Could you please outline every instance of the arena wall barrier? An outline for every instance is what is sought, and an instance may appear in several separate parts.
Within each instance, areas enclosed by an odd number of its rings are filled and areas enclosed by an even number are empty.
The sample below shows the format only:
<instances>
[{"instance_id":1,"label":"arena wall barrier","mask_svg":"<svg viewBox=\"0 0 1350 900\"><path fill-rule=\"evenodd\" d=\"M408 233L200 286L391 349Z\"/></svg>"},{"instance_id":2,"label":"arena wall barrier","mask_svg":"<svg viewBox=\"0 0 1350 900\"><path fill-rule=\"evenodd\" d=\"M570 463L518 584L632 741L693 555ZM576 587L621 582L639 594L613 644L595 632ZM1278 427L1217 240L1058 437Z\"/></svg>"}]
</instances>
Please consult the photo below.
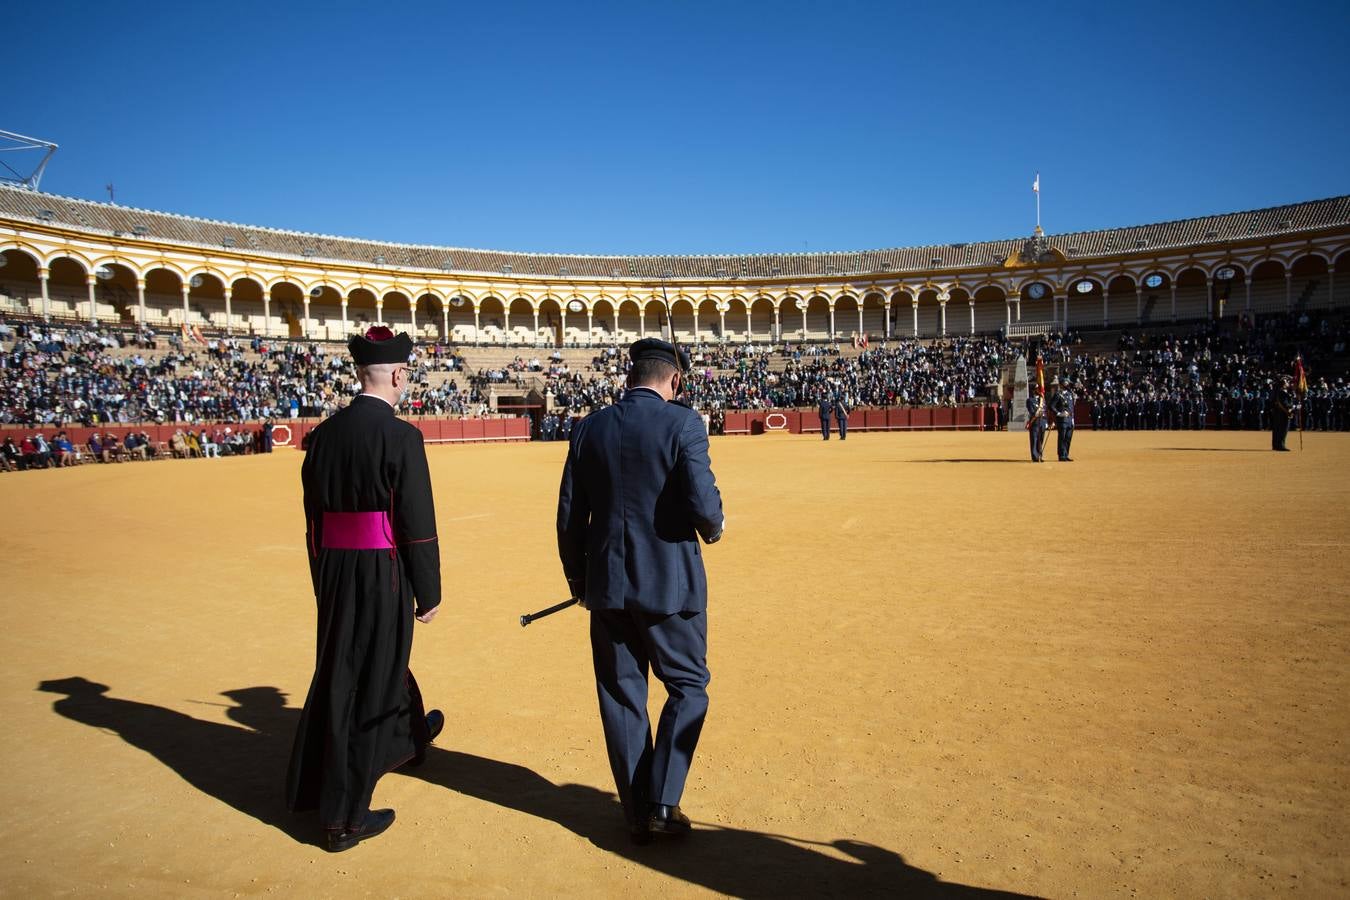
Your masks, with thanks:
<instances>
[{"instance_id":1,"label":"arena wall barrier","mask_svg":"<svg viewBox=\"0 0 1350 900\"><path fill-rule=\"evenodd\" d=\"M427 444L530 441L530 419L523 417L488 419L441 419L428 417L407 420L421 431ZM64 430L73 444L83 449L92 433L112 433L122 441L129 432L145 433L153 440L167 445L176 430L190 427L182 424L154 425L134 425L110 424L96 427L70 426L61 429L48 425L38 427L20 426L0 426L0 442L11 436L17 444L34 433L40 433L50 441L57 430ZM320 423L322 419L282 419L274 424L274 447L300 447L304 437ZM261 429L261 423L203 422L190 426L195 432L205 427L212 432L226 427L252 435Z\"/></svg>"},{"instance_id":2,"label":"arena wall barrier","mask_svg":"<svg viewBox=\"0 0 1350 900\"><path fill-rule=\"evenodd\" d=\"M852 410L847 418L849 431L868 432L924 430L992 430L997 419L997 410L990 403L956 407L892 408L869 408ZM726 413L723 433L727 435L755 435L780 431L796 434L818 432L820 427L819 412L813 409L785 410L758 410Z\"/></svg>"}]
</instances>

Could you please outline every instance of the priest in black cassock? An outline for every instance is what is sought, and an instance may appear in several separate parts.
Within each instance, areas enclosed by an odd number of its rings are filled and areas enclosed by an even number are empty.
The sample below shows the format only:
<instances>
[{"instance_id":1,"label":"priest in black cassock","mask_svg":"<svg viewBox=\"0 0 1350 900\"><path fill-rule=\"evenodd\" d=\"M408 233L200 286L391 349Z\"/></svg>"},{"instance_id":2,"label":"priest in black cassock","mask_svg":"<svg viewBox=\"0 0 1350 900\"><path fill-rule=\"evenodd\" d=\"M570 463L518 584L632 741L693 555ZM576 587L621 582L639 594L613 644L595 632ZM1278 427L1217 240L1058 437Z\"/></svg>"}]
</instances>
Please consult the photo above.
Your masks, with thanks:
<instances>
[{"instance_id":1,"label":"priest in black cassock","mask_svg":"<svg viewBox=\"0 0 1350 900\"><path fill-rule=\"evenodd\" d=\"M386 830L395 818L393 810L369 810L375 783L385 773L420 756L445 720L438 710L426 715L408 667L414 618L428 624L436 615L441 598L439 554L430 477L421 432L394 414L409 377L410 337L377 326L348 342L363 390L349 405L312 430L302 471L307 547L318 610L316 667L295 739L287 781L287 806L296 811L317 809L331 851L345 850Z\"/></svg>"}]
</instances>

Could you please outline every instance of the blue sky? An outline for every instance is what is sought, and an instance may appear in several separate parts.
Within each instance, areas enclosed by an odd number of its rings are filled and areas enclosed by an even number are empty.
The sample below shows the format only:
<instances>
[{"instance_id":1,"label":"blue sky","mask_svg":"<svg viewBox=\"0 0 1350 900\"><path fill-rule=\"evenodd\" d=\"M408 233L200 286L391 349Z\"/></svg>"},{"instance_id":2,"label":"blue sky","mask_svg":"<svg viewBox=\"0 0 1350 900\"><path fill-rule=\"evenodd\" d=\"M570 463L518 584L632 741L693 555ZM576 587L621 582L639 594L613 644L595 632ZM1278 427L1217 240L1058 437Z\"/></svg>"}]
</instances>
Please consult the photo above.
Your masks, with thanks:
<instances>
[{"instance_id":1,"label":"blue sky","mask_svg":"<svg viewBox=\"0 0 1350 900\"><path fill-rule=\"evenodd\" d=\"M1350 193L1349 3L1283 2L1065 4L971 3L436 3L92 3L51 0L6 11L10 63L0 127L61 144L42 182L45 191L100 200L113 181L119 203L254 224L390 240L507 250L642 254L845 250L1021 236L1034 226L1033 173L1041 171L1044 226L1052 232L1127 225Z\"/></svg>"}]
</instances>

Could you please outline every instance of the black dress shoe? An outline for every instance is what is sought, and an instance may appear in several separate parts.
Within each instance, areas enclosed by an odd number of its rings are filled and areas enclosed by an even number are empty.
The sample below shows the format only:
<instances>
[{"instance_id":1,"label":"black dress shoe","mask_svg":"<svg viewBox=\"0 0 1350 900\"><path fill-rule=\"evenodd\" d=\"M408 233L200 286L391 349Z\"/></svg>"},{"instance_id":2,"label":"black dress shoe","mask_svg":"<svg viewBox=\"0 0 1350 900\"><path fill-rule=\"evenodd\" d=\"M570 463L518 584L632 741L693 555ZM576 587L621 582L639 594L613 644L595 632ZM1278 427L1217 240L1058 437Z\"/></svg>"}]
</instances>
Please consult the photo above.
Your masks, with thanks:
<instances>
[{"instance_id":1,"label":"black dress shoe","mask_svg":"<svg viewBox=\"0 0 1350 900\"><path fill-rule=\"evenodd\" d=\"M652 832L673 835L687 835L692 829L691 821L682 811L679 806L671 806L658 804L653 806L649 822L649 827Z\"/></svg>"},{"instance_id":2,"label":"black dress shoe","mask_svg":"<svg viewBox=\"0 0 1350 900\"><path fill-rule=\"evenodd\" d=\"M330 831L328 835L327 848L329 852L341 852L354 847L357 843L380 834L389 828L395 818L395 812L391 809L367 811L360 826L342 831Z\"/></svg>"},{"instance_id":3,"label":"black dress shoe","mask_svg":"<svg viewBox=\"0 0 1350 900\"><path fill-rule=\"evenodd\" d=\"M434 709L426 714L426 721L429 737L427 744L417 744L414 755L406 765L413 767L419 766L426 761L427 747L443 730L445 723L445 717L442 711Z\"/></svg>"},{"instance_id":4,"label":"black dress shoe","mask_svg":"<svg viewBox=\"0 0 1350 900\"><path fill-rule=\"evenodd\" d=\"M638 825L630 825L628 830L630 842L637 846L644 846L650 844L652 840L652 832L646 822Z\"/></svg>"}]
</instances>

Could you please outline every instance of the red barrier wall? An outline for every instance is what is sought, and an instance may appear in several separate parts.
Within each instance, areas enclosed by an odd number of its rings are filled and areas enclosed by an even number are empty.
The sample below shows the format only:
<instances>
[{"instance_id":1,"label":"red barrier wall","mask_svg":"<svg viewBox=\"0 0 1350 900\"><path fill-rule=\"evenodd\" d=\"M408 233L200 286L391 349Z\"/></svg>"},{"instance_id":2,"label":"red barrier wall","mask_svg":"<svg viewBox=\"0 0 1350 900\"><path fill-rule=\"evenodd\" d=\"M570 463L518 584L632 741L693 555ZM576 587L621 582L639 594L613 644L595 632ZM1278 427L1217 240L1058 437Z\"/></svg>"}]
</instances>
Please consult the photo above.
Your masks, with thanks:
<instances>
[{"instance_id":1,"label":"red barrier wall","mask_svg":"<svg viewBox=\"0 0 1350 900\"><path fill-rule=\"evenodd\" d=\"M515 417L504 419L445 419L423 418L406 420L422 431L426 443L456 443L490 441L518 441L530 439L530 423L527 417ZM129 432L146 433L152 440L167 444L175 431L181 428L186 431L189 425L110 425L95 427L73 426L62 429L52 427L0 426L0 443L8 436L18 443L35 433L41 433L49 442L58 430L64 430L73 444L83 448L92 433L112 433L122 440ZM317 419L282 419L274 425L274 445L299 447L305 435L321 422ZM252 435L261 429L260 423L202 423L192 425L190 430L197 431L204 427L213 433L226 427Z\"/></svg>"},{"instance_id":2,"label":"red barrier wall","mask_svg":"<svg viewBox=\"0 0 1350 900\"><path fill-rule=\"evenodd\" d=\"M872 408L852 410L847 418L849 431L950 430L986 430L991 428L995 413L991 407L982 404L973 406L918 408ZM787 431L794 434L819 432L820 414L814 409L727 412L725 419L725 434L761 434L774 431ZM831 429L836 426L832 418ZM785 427L772 427L784 423Z\"/></svg>"}]
</instances>

